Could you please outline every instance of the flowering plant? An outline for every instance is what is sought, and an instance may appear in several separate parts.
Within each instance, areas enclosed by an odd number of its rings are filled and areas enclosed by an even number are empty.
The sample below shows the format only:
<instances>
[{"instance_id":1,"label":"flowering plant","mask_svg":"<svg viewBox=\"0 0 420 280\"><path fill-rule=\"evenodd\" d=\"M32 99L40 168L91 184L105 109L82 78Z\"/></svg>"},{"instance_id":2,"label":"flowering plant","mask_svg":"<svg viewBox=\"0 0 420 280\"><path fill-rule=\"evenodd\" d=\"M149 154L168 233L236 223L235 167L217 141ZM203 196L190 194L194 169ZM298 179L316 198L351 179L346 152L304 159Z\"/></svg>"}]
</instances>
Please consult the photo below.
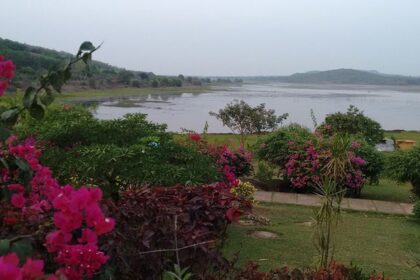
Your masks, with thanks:
<instances>
[{"instance_id":1,"label":"flowering plant","mask_svg":"<svg viewBox=\"0 0 420 280\"><path fill-rule=\"evenodd\" d=\"M0 166L0 234L0 274L4 280L25 279L46 279L44 272L44 264L48 261L49 279L59 279L77 280L92 277L104 265L108 258L98 247L98 237L111 231L115 224L114 220L105 216L100 206L102 192L98 187L76 189L69 185L61 186L53 176L49 168L40 164L39 159L41 153L35 146L35 141L30 138L22 142L17 141L16 136L10 136L10 129L19 120L19 115L24 109L28 109L32 117L37 118L43 117L44 107L53 101L52 90L60 92L62 85L71 77L71 66L81 59L86 63L91 59L91 55L96 49L89 41L80 46L77 56L64 69L49 73L40 79L40 88L29 87L25 92L22 108L3 109L1 119ZM4 93L10 79L14 77L15 65L10 61L0 56L0 96ZM49 263L52 258L55 263ZM31 259L34 255L38 259Z\"/></svg>"},{"instance_id":2,"label":"flowering plant","mask_svg":"<svg viewBox=\"0 0 420 280\"><path fill-rule=\"evenodd\" d=\"M5 195L1 196L0 209L3 214L0 223L1 227L0 236L5 243L2 251L6 253L3 260L11 265L14 263L15 256L13 252L16 251L21 259L27 261L21 269L23 274L26 266L33 266L37 268L37 273L42 270L44 260L32 260L29 252L36 248L36 254L47 259L53 257L55 263L50 267L57 267L55 274L66 276L68 280L90 277L99 270L108 258L98 247L98 237L111 231L114 226L114 220L105 216L99 204L103 194L98 187L90 188L83 187L77 190L70 185L62 186L54 179L49 168L40 164L39 159L40 153L32 139L28 139L23 142L18 142L15 137L11 137L0 149L4 165L8 164L9 168L4 167L0 168L2 191ZM26 243L28 248L27 252L19 250L19 242ZM20 234L18 238L10 239L16 233ZM2 268L7 269L7 265ZM2 269L0 265L0 275Z\"/></svg>"},{"instance_id":3,"label":"flowering plant","mask_svg":"<svg viewBox=\"0 0 420 280\"><path fill-rule=\"evenodd\" d=\"M308 140L302 146L292 141L288 143L291 153L286 164L286 175L290 180L293 187L298 189L309 186L319 186L321 177L336 176L336 174L332 174L328 167L332 164L332 161L337 161L336 155L337 155L334 136L330 138L320 138L317 144L314 141ZM343 153L341 153L341 162L342 170L336 179L337 183L342 187L353 189L359 189L365 184L365 177L361 169L368 163L361 157L356 155L357 149L360 148L360 143L352 141L345 145Z\"/></svg>"},{"instance_id":4,"label":"flowering plant","mask_svg":"<svg viewBox=\"0 0 420 280\"><path fill-rule=\"evenodd\" d=\"M8 86L9 82L9 80L13 78L15 75L15 71L16 67L12 61L10 60L4 60L4 56L0 55L0 96L3 96L4 92Z\"/></svg>"}]
</instances>

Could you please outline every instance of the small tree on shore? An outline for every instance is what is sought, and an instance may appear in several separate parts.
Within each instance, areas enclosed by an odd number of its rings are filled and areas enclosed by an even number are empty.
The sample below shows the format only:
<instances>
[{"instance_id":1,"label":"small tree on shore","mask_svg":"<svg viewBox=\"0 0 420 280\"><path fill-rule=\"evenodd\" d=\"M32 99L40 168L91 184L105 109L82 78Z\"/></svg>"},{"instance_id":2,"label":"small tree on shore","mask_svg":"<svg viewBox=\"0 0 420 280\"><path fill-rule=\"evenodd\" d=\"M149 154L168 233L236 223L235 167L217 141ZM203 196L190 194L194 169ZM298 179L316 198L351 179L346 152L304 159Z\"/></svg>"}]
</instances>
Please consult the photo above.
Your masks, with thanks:
<instances>
[{"instance_id":1,"label":"small tree on shore","mask_svg":"<svg viewBox=\"0 0 420 280\"><path fill-rule=\"evenodd\" d=\"M234 100L234 101L226 105L225 108L219 110L218 113L212 112L208 113L222 122L224 126L229 127L232 131L240 134L241 140L241 144L244 145L245 139L248 134L257 133L273 130L288 117L287 113L277 116L276 115L274 110L270 109L266 109L264 102L254 108L242 100Z\"/></svg>"}]
</instances>

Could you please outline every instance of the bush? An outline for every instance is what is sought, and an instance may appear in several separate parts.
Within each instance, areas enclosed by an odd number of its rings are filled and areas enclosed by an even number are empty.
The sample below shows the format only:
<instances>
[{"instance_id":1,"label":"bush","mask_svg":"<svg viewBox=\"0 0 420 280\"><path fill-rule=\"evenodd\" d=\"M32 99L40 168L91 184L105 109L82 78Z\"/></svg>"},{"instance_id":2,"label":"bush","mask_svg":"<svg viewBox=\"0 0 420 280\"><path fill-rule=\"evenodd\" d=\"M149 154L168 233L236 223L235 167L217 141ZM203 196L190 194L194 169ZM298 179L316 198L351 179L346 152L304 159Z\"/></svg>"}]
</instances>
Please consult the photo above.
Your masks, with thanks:
<instances>
[{"instance_id":1,"label":"bush","mask_svg":"<svg viewBox=\"0 0 420 280\"><path fill-rule=\"evenodd\" d=\"M191 184L195 185L217 181L221 177L212 157L202 154L192 147L183 146L174 142L171 135L165 131L165 126L151 123L146 120L145 115L137 114L127 115L123 118L114 120L96 120L87 110L77 107L56 107L48 111L47 116L42 121L36 122L28 120L21 125L18 130L21 135L33 135L42 142L49 142L48 147L45 151L41 161L50 166L61 182L71 182L77 185L96 184L101 185L107 194L118 194L119 187L126 187L130 185L154 185L169 186L179 184Z\"/></svg>"},{"instance_id":2,"label":"bush","mask_svg":"<svg viewBox=\"0 0 420 280\"><path fill-rule=\"evenodd\" d=\"M115 233L111 240L110 254L114 256L112 264L119 279L159 279L165 270L171 270L174 263L178 263L177 258L183 267L190 267L192 273L197 276L220 270L229 263L222 257L219 247L219 241L223 236L229 223L240 215L240 211L249 209L249 204L242 202L221 185L216 184L192 188L183 186L167 188L130 188L122 193L119 200L112 208L112 213L118 221ZM173 248L186 248L176 253ZM153 253L146 253L151 251L158 251Z\"/></svg>"},{"instance_id":3,"label":"bush","mask_svg":"<svg viewBox=\"0 0 420 280\"><path fill-rule=\"evenodd\" d=\"M414 207L413 212L416 219L420 221L420 200L418 200L414 205Z\"/></svg>"},{"instance_id":4,"label":"bush","mask_svg":"<svg viewBox=\"0 0 420 280\"><path fill-rule=\"evenodd\" d=\"M270 280L274 279L281 280L288 280L292 279L299 280L326 280L330 279L339 280L391 280L382 274L371 273L370 275L366 275L362 270L354 266L348 267L334 261L331 261L327 269L313 270L309 269L303 270L297 268L293 269L286 267L279 269L272 270L268 272L262 272L258 270L259 266L253 262L248 262L245 267L245 268L235 273L232 279L237 280Z\"/></svg>"},{"instance_id":5,"label":"bush","mask_svg":"<svg viewBox=\"0 0 420 280\"><path fill-rule=\"evenodd\" d=\"M231 193L232 193L241 200L248 202L251 204L255 203L255 197L254 199L255 192L258 190L252 184L248 182L244 182L240 181L237 186L232 187L231 189Z\"/></svg>"},{"instance_id":6,"label":"bush","mask_svg":"<svg viewBox=\"0 0 420 280\"><path fill-rule=\"evenodd\" d=\"M289 144L291 142L298 144L302 144L309 140L313 140L316 138L314 136L308 129L296 124L291 124L291 125L283 127L279 129L265 137L260 138L255 146L255 151L259 159L264 160L282 168L284 167L288 160L288 157L290 153Z\"/></svg>"},{"instance_id":7,"label":"bush","mask_svg":"<svg viewBox=\"0 0 420 280\"><path fill-rule=\"evenodd\" d=\"M364 115L362 111L355 107L356 106L351 105L348 109L346 113L337 112L337 113L327 115L327 116L323 124L319 127L317 129L318 132L324 135L332 135L338 133L340 133L358 136L364 138L369 144L374 145L378 143L382 140L384 136L382 127L379 123Z\"/></svg>"},{"instance_id":8,"label":"bush","mask_svg":"<svg viewBox=\"0 0 420 280\"><path fill-rule=\"evenodd\" d=\"M362 158L367 162L363 166L362 164L361 169L366 179L368 179L370 184L378 184L380 176L384 168L384 158L383 154L376 150L374 146L371 145L365 141L361 140L357 140L354 142L360 143L360 147L355 150L355 155Z\"/></svg>"},{"instance_id":9,"label":"bush","mask_svg":"<svg viewBox=\"0 0 420 280\"><path fill-rule=\"evenodd\" d=\"M412 149L408 151L398 151L391 154L386 158L386 175L393 179L397 180L401 182L410 182L413 188L412 190L415 195L420 199L420 147L417 146Z\"/></svg>"},{"instance_id":10,"label":"bush","mask_svg":"<svg viewBox=\"0 0 420 280\"><path fill-rule=\"evenodd\" d=\"M308 187L319 187L322 178L331 178L339 187L346 188L351 192L358 194L365 182L365 177L362 171L363 166L367 163L363 158L357 156L357 151L360 147L360 143L353 141L347 137L336 135L329 138L320 138L317 144L311 141L307 141L303 145L299 145L293 142L289 143L290 155L286 164L287 172L287 177L291 182L292 186L297 189Z\"/></svg>"},{"instance_id":11,"label":"bush","mask_svg":"<svg viewBox=\"0 0 420 280\"><path fill-rule=\"evenodd\" d=\"M1 145L2 165L0 169L1 176L0 210L2 214L0 222L0 242L1 246L0 269L0 276L11 275L5 279L23 279L16 275L25 274L24 279L43 279L44 262L46 273L55 273L58 279L65 275L67 279L72 280L86 278L91 278L95 274L100 273L103 265L107 262L108 258L101 250L99 237L112 230L114 226L114 220L105 216L100 207L102 192L98 187L76 189L69 185L61 186L52 176L50 169L39 163L40 152L35 148L33 139L29 139L23 142L17 142L14 138L9 138L5 145ZM19 258L22 265L26 259L25 266L18 267ZM31 260L30 257L41 258L37 260ZM86 255L82 259L79 255Z\"/></svg>"},{"instance_id":12,"label":"bush","mask_svg":"<svg viewBox=\"0 0 420 280\"><path fill-rule=\"evenodd\" d=\"M273 179L274 172L273 168L266 162L264 161L260 161L258 162L257 171L255 177L262 182L268 182Z\"/></svg>"}]
</instances>

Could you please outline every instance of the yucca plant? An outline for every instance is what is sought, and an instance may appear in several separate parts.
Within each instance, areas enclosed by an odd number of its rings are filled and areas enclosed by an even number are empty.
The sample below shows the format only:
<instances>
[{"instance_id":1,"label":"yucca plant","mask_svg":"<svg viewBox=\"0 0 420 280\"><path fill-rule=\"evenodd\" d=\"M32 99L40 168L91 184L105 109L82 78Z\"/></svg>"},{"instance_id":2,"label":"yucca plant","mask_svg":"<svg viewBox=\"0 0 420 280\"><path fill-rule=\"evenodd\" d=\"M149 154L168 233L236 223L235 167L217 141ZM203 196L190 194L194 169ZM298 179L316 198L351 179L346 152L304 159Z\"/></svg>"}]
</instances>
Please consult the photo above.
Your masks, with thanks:
<instances>
[{"instance_id":1,"label":"yucca plant","mask_svg":"<svg viewBox=\"0 0 420 280\"><path fill-rule=\"evenodd\" d=\"M341 203L347 189L341 187L339 182L343 182L349 169L352 168L351 158L348 151L351 145L351 139L345 135L337 135L329 139L330 154L328 156L329 159L323 167L324 175L319 185L317 186L318 192L321 197L321 206L318 210L314 212L315 227L314 238L316 247L319 253L319 268L326 268L332 259L334 254L335 244L334 240L335 234L334 234L340 220L341 208Z\"/></svg>"},{"instance_id":2,"label":"yucca plant","mask_svg":"<svg viewBox=\"0 0 420 280\"><path fill-rule=\"evenodd\" d=\"M319 209L314 212L315 231L314 232L314 242L319 254L319 268L326 268L332 259L333 257L335 246L335 232L340 220L341 208L341 204L345 191L344 189L337 188L336 182L331 178L325 177L318 188L319 195L321 196L321 205Z\"/></svg>"}]
</instances>

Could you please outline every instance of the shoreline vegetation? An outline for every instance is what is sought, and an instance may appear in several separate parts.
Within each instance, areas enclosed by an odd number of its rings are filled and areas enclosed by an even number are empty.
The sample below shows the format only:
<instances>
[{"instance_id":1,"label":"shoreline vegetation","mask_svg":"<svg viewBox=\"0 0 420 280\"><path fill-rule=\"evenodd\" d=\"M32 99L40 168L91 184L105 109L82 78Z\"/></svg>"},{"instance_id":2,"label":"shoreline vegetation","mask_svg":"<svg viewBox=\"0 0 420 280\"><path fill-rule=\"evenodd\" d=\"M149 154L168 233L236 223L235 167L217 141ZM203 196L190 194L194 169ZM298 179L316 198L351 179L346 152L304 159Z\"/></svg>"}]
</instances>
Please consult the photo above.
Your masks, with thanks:
<instances>
[{"instance_id":1,"label":"shoreline vegetation","mask_svg":"<svg viewBox=\"0 0 420 280\"><path fill-rule=\"evenodd\" d=\"M223 89L215 86L192 86L174 87L162 87L158 88L148 87L141 88L129 87L120 88L104 89L97 89L78 91L71 91L65 92L57 96L58 101L68 100L73 102L82 101L101 101L105 99L109 101L109 98L132 97L140 95L157 94L164 94L187 93L203 93L209 91L215 91Z\"/></svg>"}]
</instances>

